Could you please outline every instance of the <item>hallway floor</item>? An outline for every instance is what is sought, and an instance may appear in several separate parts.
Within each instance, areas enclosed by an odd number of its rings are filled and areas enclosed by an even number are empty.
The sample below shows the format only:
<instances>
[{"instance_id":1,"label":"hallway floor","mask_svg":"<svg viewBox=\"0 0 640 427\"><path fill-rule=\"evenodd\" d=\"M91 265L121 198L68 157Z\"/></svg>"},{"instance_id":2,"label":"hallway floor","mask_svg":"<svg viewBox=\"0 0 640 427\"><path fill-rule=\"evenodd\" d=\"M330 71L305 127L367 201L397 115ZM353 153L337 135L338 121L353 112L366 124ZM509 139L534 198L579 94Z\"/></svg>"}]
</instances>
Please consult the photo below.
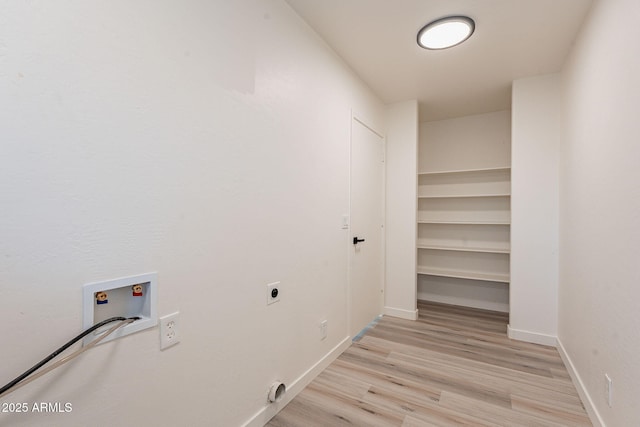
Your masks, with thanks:
<instances>
[{"instance_id":1,"label":"hallway floor","mask_svg":"<svg viewBox=\"0 0 640 427\"><path fill-rule=\"evenodd\" d=\"M268 426L455 426L462 425L487 426L591 426L590 421L556 348L510 340L506 335L508 314L419 301L419 321L410 321L385 316L358 341L354 343L276 416Z\"/></svg>"}]
</instances>

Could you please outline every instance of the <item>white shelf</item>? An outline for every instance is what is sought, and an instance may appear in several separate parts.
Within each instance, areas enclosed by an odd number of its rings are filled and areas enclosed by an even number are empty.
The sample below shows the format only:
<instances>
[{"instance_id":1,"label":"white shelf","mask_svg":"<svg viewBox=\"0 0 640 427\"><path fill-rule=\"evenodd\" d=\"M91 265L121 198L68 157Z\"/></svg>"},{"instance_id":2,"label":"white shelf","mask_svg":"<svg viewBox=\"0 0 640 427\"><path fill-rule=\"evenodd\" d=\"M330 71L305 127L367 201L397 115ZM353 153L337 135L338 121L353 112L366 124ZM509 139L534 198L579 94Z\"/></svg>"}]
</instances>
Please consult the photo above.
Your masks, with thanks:
<instances>
[{"instance_id":1,"label":"white shelf","mask_svg":"<svg viewBox=\"0 0 640 427\"><path fill-rule=\"evenodd\" d=\"M422 198L418 199L418 210L417 217L418 221L453 223L465 223L510 224L510 200L506 197L464 198L454 197L456 198Z\"/></svg>"},{"instance_id":2,"label":"white shelf","mask_svg":"<svg viewBox=\"0 0 640 427\"><path fill-rule=\"evenodd\" d=\"M488 286L498 287L503 294L510 281L511 171L510 167L487 168L425 172L418 173L417 204L418 241L416 245L417 273L420 277L419 283L432 289L438 289L448 295L455 295L463 289L471 295L476 295Z\"/></svg>"},{"instance_id":3,"label":"white shelf","mask_svg":"<svg viewBox=\"0 0 640 427\"><path fill-rule=\"evenodd\" d=\"M506 220L489 220L469 221L447 220L426 219L422 219L417 221L418 224L446 224L469 225L510 225L510 221Z\"/></svg>"},{"instance_id":4,"label":"white shelf","mask_svg":"<svg viewBox=\"0 0 640 427\"><path fill-rule=\"evenodd\" d=\"M510 230L509 226L501 225L485 225L431 224L420 224L418 228L417 247L423 249L430 249L430 248L443 250L452 249L469 250L470 248L476 251L485 251L491 253L510 253Z\"/></svg>"},{"instance_id":5,"label":"white shelf","mask_svg":"<svg viewBox=\"0 0 640 427\"><path fill-rule=\"evenodd\" d=\"M486 193L484 194L453 194L431 195L429 194L425 195L418 195L418 199L431 199L454 198L475 198L498 197L510 197L510 193Z\"/></svg>"},{"instance_id":6,"label":"white shelf","mask_svg":"<svg viewBox=\"0 0 640 427\"><path fill-rule=\"evenodd\" d=\"M512 167L505 167L485 168L460 170L444 171L420 172L418 174L419 176L434 175L461 174L480 172L503 172L510 171Z\"/></svg>"},{"instance_id":7,"label":"white shelf","mask_svg":"<svg viewBox=\"0 0 640 427\"><path fill-rule=\"evenodd\" d=\"M478 272L454 270L430 267L417 267L417 273L421 275L428 275L435 276L456 278L505 283L509 283L509 274Z\"/></svg>"},{"instance_id":8,"label":"white shelf","mask_svg":"<svg viewBox=\"0 0 640 427\"><path fill-rule=\"evenodd\" d=\"M438 173L422 174L418 176L418 197L446 198L459 197L499 197L510 196L511 190L511 176L509 169L485 169L469 171L448 173Z\"/></svg>"},{"instance_id":9,"label":"white shelf","mask_svg":"<svg viewBox=\"0 0 640 427\"><path fill-rule=\"evenodd\" d=\"M463 252L473 252L486 253L507 254L511 253L509 249L496 248L468 247L464 247L442 246L438 245L418 244L417 247L419 249L425 249L446 251Z\"/></svg>"}]
</instances>

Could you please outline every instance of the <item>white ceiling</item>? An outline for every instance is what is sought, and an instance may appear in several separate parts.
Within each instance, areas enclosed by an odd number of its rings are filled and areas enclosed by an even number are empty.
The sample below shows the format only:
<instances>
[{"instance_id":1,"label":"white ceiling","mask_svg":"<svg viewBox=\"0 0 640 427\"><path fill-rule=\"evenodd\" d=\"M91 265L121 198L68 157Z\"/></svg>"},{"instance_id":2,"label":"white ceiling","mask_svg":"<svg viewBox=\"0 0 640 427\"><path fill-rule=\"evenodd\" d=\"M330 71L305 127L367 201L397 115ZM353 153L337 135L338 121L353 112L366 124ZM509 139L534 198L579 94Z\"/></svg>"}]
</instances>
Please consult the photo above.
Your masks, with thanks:
<instances>
[{"instance_id":1,"label":"white ceiling","mask_svg":"<svg viewBox=\"0 0 640 427\"><path fill-rule=\"evenodd\" d=\"M560 70L589 8L592 0L286 0L292 7L351 67L386 104L411 99L419 99L421 121L435 120L510 108L511 84L514 79L546 73L556 72ZM463 44L448 50L430 51L420 48L416 43L416 36L420 28L432 20L449 15L467 15L476 21L476 30L473 36Z\"/></svg>"}]
</instances>

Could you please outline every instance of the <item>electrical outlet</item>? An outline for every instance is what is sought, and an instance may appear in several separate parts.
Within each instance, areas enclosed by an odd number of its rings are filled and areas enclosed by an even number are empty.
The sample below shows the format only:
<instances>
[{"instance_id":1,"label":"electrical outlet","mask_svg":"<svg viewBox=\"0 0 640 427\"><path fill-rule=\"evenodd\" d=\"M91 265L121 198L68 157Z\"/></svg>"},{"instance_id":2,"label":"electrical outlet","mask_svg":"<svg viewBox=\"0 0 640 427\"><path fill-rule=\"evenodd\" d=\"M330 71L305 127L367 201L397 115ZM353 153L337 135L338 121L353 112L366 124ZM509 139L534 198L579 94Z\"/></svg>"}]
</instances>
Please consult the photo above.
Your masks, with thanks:
<instances>
[{"instance_id":1,"label":"electrical outlet","mask_svg":"<svg viewBox=\"0 0 640 427\"><path fill-rule=\"evenodd\" d=\"M605 374L605 395L608 406L611 407L612 405L612 380L608 374Z\"/></svg>"},{"instance_id":2,"label":"electrical outlet","mask_svg":"<svg viewBox=\"0 0 640 427\"><path fill-rule=\"evenodd\" d=\"M180 342L179 325L179 311L160 318L160 349L163 350L176 344Z\"/></svg>"},{"instance_id":3,"label":"electrical outlet","mask_svg":"<svg viewBox=\"0 0 640 427\"><path fill-rule=\"evenodd\" d=\"M269 305L279 301L281 295L280 282L273 282L275 283L268 284L267 287L267 305Z\"/></svg>"},{"instance_id":4,"label":"electrical outlet","mask_svg":"<svg viewBox=\"0 0 640 427\"><path fill-rule=\"evenodd\" d=\"M328 320L325 320L320 323L320 339L323 340L327 338L328 326Z\"/></svg>"}]
</instances>

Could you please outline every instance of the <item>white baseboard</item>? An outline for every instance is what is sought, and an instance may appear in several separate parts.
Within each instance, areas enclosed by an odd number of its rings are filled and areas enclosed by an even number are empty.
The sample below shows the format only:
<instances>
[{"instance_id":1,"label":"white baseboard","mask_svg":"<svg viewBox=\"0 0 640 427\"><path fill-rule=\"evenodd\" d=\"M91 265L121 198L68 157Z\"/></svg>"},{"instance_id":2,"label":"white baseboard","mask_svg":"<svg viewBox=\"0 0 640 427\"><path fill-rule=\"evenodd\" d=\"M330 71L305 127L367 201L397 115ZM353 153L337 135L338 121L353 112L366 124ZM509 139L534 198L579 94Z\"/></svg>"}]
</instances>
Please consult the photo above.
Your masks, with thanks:
<instances>
[{"instance_id":1,"label":"white baseboard","mask_svg":"<svg viewBox=\"0 0 640 427\"><path fill-rule=\"evenodd\" d=\"M508 325L508 338L538 344L556 347L557 343L557 336L548 335L524 330L515 329Z\"/></svg>"},{"instance_id":2,"label":"white baseboard","mask_svg":"<svg viewBox=\"0 0 640 427\"><path fill-rule=\"evenodd\" d=\"M246 422L242 427L263 427L317 376L351 345L351 337L348 336L328 353L319 361L299 377L292 384L286 384L287 388L281 401L272 403L267 403L267 389L265 389L265 406Z\"/></svg>"},{"instance_id":3,"label":"white baseboard","mask_svg":"<svg viewBox=\"0 0 640 427\"><path fill-rule=\"evenodd\" d=\"M410 320L418 320L418 309L412 310L407 310L390 307L385 306L383 309L383 314L390 316Z\"/></svg>"},{"instance_id":4,"label":"white baseboard","mask_svg":"<svg viewBox=\"0 0 640 427\"><path fill-rule=\"evenodd\" d=\"M585 387L583 382L574 365L571 359L567 353L559 337L557 340L557 348L559 353L585 407L587 413L594 427L605 427L605 424L595 406L592 399Z\"/></svg>"}]
</instances>

